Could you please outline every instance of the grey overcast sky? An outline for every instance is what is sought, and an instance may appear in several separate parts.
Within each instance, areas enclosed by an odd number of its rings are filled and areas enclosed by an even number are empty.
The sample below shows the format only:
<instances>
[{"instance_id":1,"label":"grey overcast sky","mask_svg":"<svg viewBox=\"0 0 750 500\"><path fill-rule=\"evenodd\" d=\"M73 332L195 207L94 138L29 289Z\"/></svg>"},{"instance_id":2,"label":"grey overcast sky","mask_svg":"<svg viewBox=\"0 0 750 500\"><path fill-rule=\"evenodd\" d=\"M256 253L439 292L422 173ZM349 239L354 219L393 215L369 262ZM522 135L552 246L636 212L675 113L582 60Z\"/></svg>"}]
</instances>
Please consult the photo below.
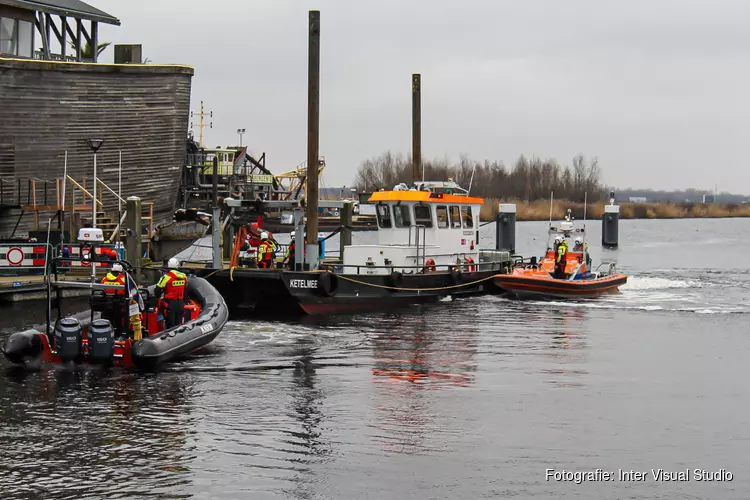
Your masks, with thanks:
<instances>
[{"instance_id":1,"label":"grey overcast sky","mask_svg":"<svg viewBox=\"0 0 750 500\"><path fill-rule=\"evenodd\" d=\"M422 73L423 157L457 159L463 153L474 159L500 160L509 166L520 154L551 158L568 165L575 153L599 157L605 183L619 187L693 188L750 193L750 170L746 167L750 105L750 0L527 0L522 2L503 0L319 0L310 3L299 0L91 0L92 5L120 18L122 27L104 26L99 38L117 43L142 43L145 56L155 63L181 63L195 67L192 89L192 110L198 111L201 99L213 114L213 129L206 129L206 146L237 144L237 128L247 129L243 141L256 155L265 150L269 166L275 173L289 169L306 159L307 23L309 9L321 10L321 53L320 152L326 157L325 186L350 184L361 161L388 151L411 152L411 73ZM114 59L111 47L103 60Z\"/></svg>"}]
</instances>

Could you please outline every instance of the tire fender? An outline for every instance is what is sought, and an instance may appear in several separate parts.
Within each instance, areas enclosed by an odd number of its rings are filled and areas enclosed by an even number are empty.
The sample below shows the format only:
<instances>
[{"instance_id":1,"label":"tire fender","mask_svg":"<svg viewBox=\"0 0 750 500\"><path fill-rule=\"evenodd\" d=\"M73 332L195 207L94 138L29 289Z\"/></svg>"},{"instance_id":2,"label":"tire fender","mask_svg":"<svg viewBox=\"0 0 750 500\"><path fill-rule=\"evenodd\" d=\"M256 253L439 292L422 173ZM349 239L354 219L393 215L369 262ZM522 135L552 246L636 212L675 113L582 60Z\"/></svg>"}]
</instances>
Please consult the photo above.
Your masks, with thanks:
<instances>
[{"instance_id":1,"label":"tire fender","mask_svg":"<svg viewBox=\"0 0 750 500\"><path fill-rule=\"evenodd\" d=\"M320 294L327 297L331 297L336 295L338 288L338 277L334 274L330 272L322 272L318 277L318 290Z\"/></svg>"}]
</instances>

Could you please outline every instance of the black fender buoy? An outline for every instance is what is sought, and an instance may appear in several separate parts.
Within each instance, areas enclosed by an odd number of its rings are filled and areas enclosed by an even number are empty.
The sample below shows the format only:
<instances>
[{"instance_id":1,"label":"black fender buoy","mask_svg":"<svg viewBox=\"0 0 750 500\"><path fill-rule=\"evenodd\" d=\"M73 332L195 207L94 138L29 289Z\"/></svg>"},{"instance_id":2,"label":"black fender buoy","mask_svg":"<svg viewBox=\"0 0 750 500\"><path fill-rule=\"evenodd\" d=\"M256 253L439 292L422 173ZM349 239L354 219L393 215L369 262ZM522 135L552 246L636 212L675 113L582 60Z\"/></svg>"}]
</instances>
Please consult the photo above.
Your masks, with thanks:
<instances>
[{"instance_id":1,"label":"black fender buoy","mask_svg":"<svg viewBox=\"0 0 750 500\"><path fill-rule=\"evenodd\" d=\"M451 277L451 281L453 285L457 285L460 284L461 278L461 273L456 268L452 268L450 272Z\"/></svg>"},{"instance_id":2,"label":"black fender buoy","mask_svg":"<svg viewBox=\"0 0 750 500\"><path fill-rule=\"evenodd\" d=\"M391 273L389 281L390 286L395 287L400 287L403 281L403 277L401 272L397 271L395 271Z\"/></svg>"},{"instance_id":3,"label":"black fender buoy","mask_svg":"<svg viewBox=\"0 0 750 500\"><path fill-rule=\"evenodd\" d=\"M329 297L333 296L337 293L338 285L338 277L334 274L330 272L324 272L319 275L318 280L318 291L323 295Z\"/></svg>"}]
</instances>

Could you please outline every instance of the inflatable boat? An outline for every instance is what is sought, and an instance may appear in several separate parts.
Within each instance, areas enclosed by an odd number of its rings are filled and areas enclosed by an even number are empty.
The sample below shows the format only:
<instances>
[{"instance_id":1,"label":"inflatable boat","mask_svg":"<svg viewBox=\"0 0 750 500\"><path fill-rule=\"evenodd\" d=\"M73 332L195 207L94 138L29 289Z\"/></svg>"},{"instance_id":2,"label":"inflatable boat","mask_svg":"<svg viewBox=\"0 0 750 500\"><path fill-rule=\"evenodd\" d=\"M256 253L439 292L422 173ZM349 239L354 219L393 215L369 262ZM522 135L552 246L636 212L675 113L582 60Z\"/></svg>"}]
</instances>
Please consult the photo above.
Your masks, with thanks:
<instances>
[{"instance_id":1,"label":"inflatable boat","mask_svg":"<svg viewBox=\"0 0 750 500\"><path fill-rule=\"evenodd\" d=\"M155 285L140 289L131 277L132 268L126 260L115 260L108 263L119 262L125 270L127 284L119 285L65 281L56 273L60 266L60 258L51 259L48 268L52 271L47 278L47 297L48 303L46 324L10 335L1 348L5 358L13 364L22 365L37 361L53 364L88 364L125 367L152 368L200 349L216 338L228 321L228 309L224 300L215 288L202 277L188 276L182 324L166 329L158 298L154 295ZM75 315L62 316L62 291L70 288L90 288L89 310ZM126 295L116 295L111 292L121 289L126 291Z\"/></svg>"},{"instance_id":2,"label":"inflatable boat","mask_svg":"<svg viewBox=\"0 0 750 500\"><path fill-rule=\"evenodd\" d=\"M585 227L576 229L569 209L566 218L556 226L551 224L548 233L547 251L541 259L534 257L527 259L518 259L512 264L511 273L494 275L493 282L497 287L518 298L559 299L593 298L605 294L617 292L627 281L627 276L617 272L615 262L602 262L592 273L589 268L591 260L585 240ZM556 266L557 246L574 238L571 251L567 251L564 265Z\"/></svg>"}]
</instances>

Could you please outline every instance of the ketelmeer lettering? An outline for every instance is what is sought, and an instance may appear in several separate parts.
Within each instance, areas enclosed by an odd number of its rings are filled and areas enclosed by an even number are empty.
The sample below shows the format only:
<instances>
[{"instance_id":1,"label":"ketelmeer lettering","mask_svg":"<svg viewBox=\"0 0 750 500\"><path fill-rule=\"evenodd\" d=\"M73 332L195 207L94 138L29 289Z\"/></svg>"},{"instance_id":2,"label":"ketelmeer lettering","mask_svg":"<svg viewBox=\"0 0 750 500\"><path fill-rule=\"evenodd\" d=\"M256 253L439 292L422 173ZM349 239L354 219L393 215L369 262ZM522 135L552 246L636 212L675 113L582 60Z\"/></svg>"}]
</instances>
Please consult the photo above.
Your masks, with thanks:
<instances>
[{"instance_id":1,"label":"ketelmeer lettering","mask_svg":"<svg viewBox=\"0 0 750 500\"><path fill-rule=\"evenodd\" d=\"M317 288L318 284L318 280L291 279L289 283L290 288Z\"/></svg>"}]
</instances>

